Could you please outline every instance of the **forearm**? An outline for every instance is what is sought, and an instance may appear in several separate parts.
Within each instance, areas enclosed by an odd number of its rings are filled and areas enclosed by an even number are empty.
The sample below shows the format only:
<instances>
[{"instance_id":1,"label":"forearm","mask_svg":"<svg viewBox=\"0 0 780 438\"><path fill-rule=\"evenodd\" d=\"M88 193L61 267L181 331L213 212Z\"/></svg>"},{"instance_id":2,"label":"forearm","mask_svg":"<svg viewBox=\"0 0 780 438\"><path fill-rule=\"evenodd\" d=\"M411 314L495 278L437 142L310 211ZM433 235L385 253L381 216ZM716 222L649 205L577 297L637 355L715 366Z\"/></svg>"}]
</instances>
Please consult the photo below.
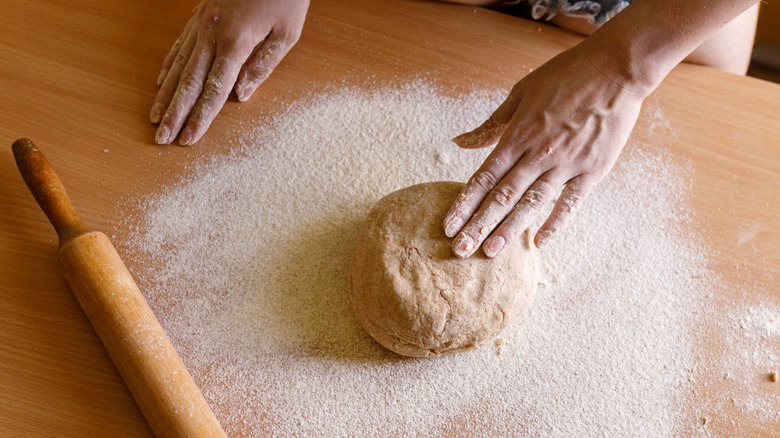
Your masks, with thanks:
<instances>
[{"instance_id":1,"label":"forearm","mask_svg":"<svg viewBox=\"0 0 780 438\"><path fill-rule=\"evenodd\" d=\"M668 0L635 0L632 4L605 24L583 43L611 58L604 68L611 74L621 78L626 87L643 94L651 93L669 72L712 34L754 4L758 0L710 0L690 1Z\"/></svg>"}]
</instances>

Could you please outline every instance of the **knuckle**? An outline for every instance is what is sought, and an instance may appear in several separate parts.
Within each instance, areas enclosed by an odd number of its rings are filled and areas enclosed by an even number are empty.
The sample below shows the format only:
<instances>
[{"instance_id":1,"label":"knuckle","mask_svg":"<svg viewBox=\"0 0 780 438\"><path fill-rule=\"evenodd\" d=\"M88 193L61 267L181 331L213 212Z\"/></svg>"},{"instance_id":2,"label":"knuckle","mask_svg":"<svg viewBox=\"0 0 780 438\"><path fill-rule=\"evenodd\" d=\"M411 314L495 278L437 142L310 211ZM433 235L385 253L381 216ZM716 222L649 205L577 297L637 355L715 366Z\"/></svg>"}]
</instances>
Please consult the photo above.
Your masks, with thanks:
<instances>
[{"instance_id":1,"label":"knuckle","mask_svg":"<svg viewBox=\"0 0 780 438\"><path fill-rule=\"evenodd\" d=\"M545 194L539 190L531 188L523 196L519 202L526 208L536 211L540 211L544 206Z\"/></svg>"},{"instance_id":2,"label":"knuckle","mask_svg":"<svg viewBox=\"0 0 780 438\"><path fill-rule=\"evenodd\" d=\"M201 105L198 112L199 114L208 112L213 102L218 101L221 95L224 93L225 89L221 81L215 78L209 78L200 96Z\"/></svg>"},{"instance_id":3,"label":"knuckle","mask_svg":"<svg viewBox=\"0 0 780 438\"><path fill-rule=\"evenodd\" d=\"M504 185L506 186L499 186L494 189L493 190L490 195L493 201L498 204L507 209L511 209L517 203L518 197L517 191L513 187Z\"/></svg>"},{"instance_id":4,"label":"knuckle","mask_svg":"<svg viewBox=\"0 0 780 438\"><path fill-rule=\"evenodd\" d=\"M200 138L206 131L212 121L201 118L203 119L197 119L193 122L189 124L192 131L193 138Z\"/></svg>"},{"instance_id":5,"label":"knuckle","mask_svg":"<svg viewBox=\"0 0 780 438\"><path fill-rule=\"evenodd\" d=\"M561 203L562 207L560 213L563 214L573 213L576 212L581 204L584 197L580 194L576 193L572 193L562 198Z\"/></svg>"},{"instance_id":6,"label":"knuckle","mask_svg":"<svg viewBox=\"0 0 780 438\"><path fill-rule=\"evenodd\" d=\"M188 74L183 75L182 79L180 82L180 88L183 94L187 94L192 91L200 87L196 80L194 75L192 72L188 72Z\"/></svg>"},{"instance_id":7,"label":"knuckle","mask_svg":"<svg viewBox=\"0 0 780 438\"><path fill-rule=\"evenodd\" d=\"M471 223L462 229L462 234L471 238L473 242L478 242L482 240L486 234L484 233L486 226L481 226L475 223Z\"/></svg>"},{"instance_id":8,"label":"knuckle","mask_svg":"<svg viewBox=\"0 0 780 438\"><path fill-rule=\"evenodd\" d=\"M221 89L210 86L206 86L201 94L201 99L206 102L210 102L217 99L221 93Z\"/></svg>"},{"instance_id":9,"label":"knuckle","mask_svg":"<svg viewBox=\"0 0 780 438\"><path fill-rule=\"evenodd\" d=\"M222 32L218 32L213 40L216 42L216 46L219 51L226 53L233 53L238 50L239 45L239 41L235 36Z\"/></svg>"},{"instance_id":10,"label":"knuckle","mask_svg":"<svg viewBox=\"0 0 780 438\"><path fill-rule=\"evenodd\" d=\"M551 159L550 154L551 156L552 149L549 147L543 147L531 153L528 163L530 167L536 167L543 166L543 163Z\"/></svg>"},{"instance_id":11,"label":"knuckle","mask_svg":"<svg viewBox=\"0 0 780 438\"><path fill-rule=\"evenodd\" d=\"M260 55L260 61L266 62L273 57L280 51L284 49L286 43L284 39L274 39L273 41L269 41L263 46L262 51Z\"/></svg>"},{"instance_id":12,"label":"knuckle","mask_svg":"<svg viewBox=\"0 0 780 438\"><path fill-rule=\"evenodd\" d=\"M177 107L174 105L170 105L166 110L162 119L160 126L166 126L170 128L172 123L171 121L175 116Z\"/></svg>"},{"instance_id":13,"label":"knuckle","mask_svg":"<svg viewBox=\"0 0 780 438\"><path fill-rule=\"evenodd\" d=\"M201 126L207 122L212 106L210 101L201 100L196 106L191 115L189 122L189 124L194 130L196 132L200 131Z\"/></svg>"},{"instance_id":14,"label":"knuckle","mask_svg":"<svg viewBox=\"0 0 780 438\"><path fill-rule=\"evenodd\" d=\"M219 18L221 15L221 10L220 6L215 4L211 4L202 8L199 12L200 18L201 23L209 25L214 22L219 20Z\"/></svg>"},{"instance_id":15,"label":"knuckle","mask_svg":"<svg viewBox=\"0 0 780 438\"><path fill-rule=\"evenodd\" d=\"M568 185L562 194L560 200L560 208L557 209L559 215L564 216L577 211L584 200L587 194L585 186L580 186L575 182Z\"/></svg>"},{"instance_id":16,"label":"knuckle","mask_svg":"<svg viewBox=\"0 0 780 438\"><path fill-rule=\"evenodd\" d=\"M189 59L189 55L186 53L180 51L176 56L174 60L174 65L176 65L183 68L187 63Z\"/></svg>"},{"instance_id":17,"label":"knuckle","mask_svg":"<svg viewBox=\"0 0 780 438\"><path fill-rule=\"evenodd\" d=\"M224 88L224 83L217 75L211 74L207 77L204 93L210 93L219 94Z\"/></svg>"},{"instance_id":18,"label":"knuckle","mask_svg":"<svg viewBox=\"0 0 780 438\"><path fill-rule=\"evenodd\" d=\"M574 190L566 194L568 195L564 197L564 201L569 201L575 203L580 203L583 198L584 197L582 193L577 190Z\"/></svg>"},{"instance_id":19,"label":"knuckle","mask_svg":"<svg viewBox=\"0 0 780 438\"><path fill-rule=\"evenodd\" d=\"M530 188L529 188L519 201L520 204L529 209L536 211L541 211L544 207L551 193L553 188L552 184L546 181L538 181Z\"/></svg>"},{"instance_id":20,"label":"knuckle","mask_svg":"<svg viewBox=\"0 0 780 438\"><path fill-rule=\"evenodd\" d=\"M181 98L192 94L200 91L200 85L195 79L192 75L183 75L178 85L175 98Z\"/></svg>"},{"instance_id":21,"label":"knuckle","mask_svg":"<svg viewBox=\"0 0 780 438\"><path fill-rule=\"evenodd\" d=\"M534 185L536 190L545 195L552 194L555 190L554 191L555 188L551 182L545 180L539 179Z\"/></svg>"},{"instance_id":22,"label":"knuckle","mask_svg":"<svg viewBox=\"0 0 780 438\"><path fill-rule=\"evenodd\" d=\"M202 120L199 116L201 115L196 113L190 119L187 123L187 128L189 128L193 134L195 134L193 137L199 133L202 122Z\"/></svg>"},{"instance_id":23,"label":"knuckle","mask_svg":"<svg viewBox=\"0 0 780 438\"><path fill-rule=\"evenodd\" d=\"M236 32L230 29L219 29L216 33L215 39L218 50L224 53L228 56L233 56L246 48L251 46L251 41L245 33L240 32Z\"/></svg>"},{"instance_id":24,"label":"knuckle","mask_svg":"<svg viewBox=\"0 0 780 438\"><path fill-rule=\"evenodd\" d=\"M498 182L497 177L490 171L479 171L472 177L471 182L474 185L476 185L486 190L492 190Z\"/></svg>"}]
</instances>

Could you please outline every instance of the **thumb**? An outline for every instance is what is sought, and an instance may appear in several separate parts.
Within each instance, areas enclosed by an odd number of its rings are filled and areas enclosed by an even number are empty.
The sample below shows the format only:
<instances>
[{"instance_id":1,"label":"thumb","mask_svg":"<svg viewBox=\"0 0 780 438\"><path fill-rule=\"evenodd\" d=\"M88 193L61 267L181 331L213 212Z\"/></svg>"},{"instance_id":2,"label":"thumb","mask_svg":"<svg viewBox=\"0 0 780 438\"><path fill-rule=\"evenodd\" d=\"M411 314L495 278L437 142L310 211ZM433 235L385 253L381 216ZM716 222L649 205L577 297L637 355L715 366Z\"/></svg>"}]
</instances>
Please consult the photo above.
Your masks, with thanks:
<instances>
[{"instance_id":1,"label":"thumb","mask_svg":"<svg viewBox=\"0 0 780 438\"><path fill-rule=\"evenodd\" d=\"M495 145L500 139L513 116L518 106L523 94L517 85L512 90L507 98L483 124L471 131L457 136L451 140L459 147L467 149L477 149Z\"/></svg>"},{"instance_id":2,"label":"thumb","mask_svg":"<svg viewBox=\"0 0 780 438\"><path fill-rule=\"evenodd\" d=\"M506 127L506 123L498 120L491 117L481 125L472 131L457 136L451 140L458 146L465 149L478 149L494 145L498 142Z\"/></svg>"}]
</instances>

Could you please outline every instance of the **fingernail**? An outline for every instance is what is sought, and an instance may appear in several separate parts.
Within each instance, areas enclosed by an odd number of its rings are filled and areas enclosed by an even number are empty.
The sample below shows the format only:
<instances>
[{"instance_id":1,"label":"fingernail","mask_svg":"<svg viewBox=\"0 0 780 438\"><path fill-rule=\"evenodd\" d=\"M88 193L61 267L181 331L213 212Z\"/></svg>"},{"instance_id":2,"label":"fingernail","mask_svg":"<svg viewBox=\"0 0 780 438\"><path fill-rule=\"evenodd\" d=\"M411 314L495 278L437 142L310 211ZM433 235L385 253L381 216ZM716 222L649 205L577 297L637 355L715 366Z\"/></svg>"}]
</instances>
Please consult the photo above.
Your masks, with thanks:
<instances>
[{"instance_id":1,"label":"fingernail","mask_svg":"<svg viewBox=\"0 0 780 438\"><path fill-rule=\"evenodd\" d=\"M542 248L549 240L552 236L553 235L553 231L549 230L545 230L545 231L538 234L537 235L536 240L536 244L537 248Z\"/></svg>"},{"instance_id":2,"label":"fingernail","mask_svg":"<svg viewBox=\"0 0 780 438\"><path fill-rule=\"evenodd\" d=\"M452 238L460 229L462 225L462 221L459 217L454 217L446 221L445 227L445 234L448 238Z\"/></svg>"},{"instance_id":3,"label":"fingernail","mask_svg":"<svg viewBox=\"0 0 780 438\"><path fill-rule=\"evenodd\" d=\"M161 86L166 76L168 71L167 69L163 69L158 76L157 81L157 86Z\"/></svg>"},{"instance_id":4,"label":"fingernail","mask_svg":"<svg viewBox=\"0 0 780 438\"><path fill-rule=\"evenodd\" d=\"M150 113L150 119L152 123L159 123L161 119L163 111L164 111L164 105L160 102L158 102L154 104Z\"/></svg>"},{"instance_id":5,"label":"fingernail","mask_svg":"<svg viewBox=\"0 0 780 438\"><path fill-rule=\"evenodd\" d=\"M473 248L474 244L473 239L464 233L461 233L456 240L454 244L454 250L455 254L459 256L464 257L470 254Z\"/></svg>"},{"instance_id":6,"label":"fingernail","mask_svg":"<svg viewBox=\"0 0 780 438\"><path fill-rule=\"evenodd\" d=\"M189 145L191 140L192 140L192 134L191 129L187 128L181 133L179 140L179 144L183 146Z\"/></svg>"},{"instance_id":7,"label":"fingernail","mask_svg":"<svg viewBox=\"0 0 780 438\"><path fill-rule=\"evenodd\" d=\"M493 238L483 246L483 251L487 257L492 258L496 256L500 250L505 246L505 240L502 236L498 236Z\"/></svg>"},{"instance_id":8,"label":"fingernail","mask_svg":"<svg viewBox=\"0 0 780 438\"><path fill-rule=\"evenodd\" d=\"M237 93L238 98L240 102L244 102L248 100L252 95L255 90L255 89L250 86L245 86L247 87L240 88Z\"/></svg>"},{"instance_id":9,"label":"fingernail","mask_svg":"<svg viewBox=\"0 0 780 438\"><path fill-rule=\"evenodd\" d=\"M453 138L451 141L460 147L464 148L470 143L466 140L470 137L468 136L472 133L464 133Z\"/></svg>"},{"instance_id":10,"label":"fingernail","mask_svg":"<svg viewBox=\"0 0 780 438\"><path fill-rule=\"evenodd\" d=\"M160 145L169 143L168 142L168 138L170 135L170 131L168 127L164 126L160 126L157 131L155 139L155 142Z\"/></svg>"}]
</instances>

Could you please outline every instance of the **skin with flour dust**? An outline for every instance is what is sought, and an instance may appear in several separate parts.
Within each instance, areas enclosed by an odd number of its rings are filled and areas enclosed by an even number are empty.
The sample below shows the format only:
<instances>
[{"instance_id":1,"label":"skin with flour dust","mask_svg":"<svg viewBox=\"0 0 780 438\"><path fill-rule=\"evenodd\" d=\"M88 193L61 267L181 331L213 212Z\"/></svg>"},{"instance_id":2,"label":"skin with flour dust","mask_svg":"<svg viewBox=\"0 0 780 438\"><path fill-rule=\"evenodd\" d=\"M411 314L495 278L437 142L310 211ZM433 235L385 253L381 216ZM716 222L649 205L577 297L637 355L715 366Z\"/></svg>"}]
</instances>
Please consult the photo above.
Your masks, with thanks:
<instances>
[{"instance_id":1,"label":"skin with flour dust","mask_svg":"<svg viewBox=\"0 0 780 438\"><path fill-rule=\"evenodd\" d=\"M713 0L705 2L680 2L676 0L635 0L600 27L590 26L584 19L555 13L552 21L562 27L593 35L547 62L515 84L507 98L481 126L452 140L462 148L496 147L471 178L447 214L443 226L456 256L466 258L481 248L487 257L495 257L525 230L561 190L552 211L534 237L539 248L567 224L594 186L610 171L634 127L643 102L675 66L684 60L711 66L737 74L746 74L757 16L757 0ZM309 0L202 0L165 60L158 81L160 89L150 112L151 122L160 124L155 138L158 144L170 144L178 136L182 146L200 140L234 88L240 101L246 101L297 41L306 15ZM493 0L453 0L457 3L490 6L502 4ZM555 0L558 7L568 5L568 0ZM540 1L526 0L534 6Z\"/></svg>"},{"instance_id":2,"label":"skin with flour dust","mask_svg":"<svg viewBox=\"0 0 780 438\"><path fill-rule=\"evenodd\" d=\"M677 64L686 59L705 62L735 73L745 74L755 26L756 9L754 0L733 1L681 2L671 0L636 0L581 43L555 57L517 83L506 100L482 126L453 140L464 149L497 146L469 181L445 218L444 229L448 237L454 237L452 250L458 257L470 257L481 245L486 256L493 257L525 230L562 188L561 194L547 219L536 234L535 243L540 247L567 224L594 185L609 172L626 142L638 116L642 102ZM724 31L732 37L730 44L708 39L733 20ZM718 58L718 50L734 61L730 62Z\"/></svg>"},{"instance_id":3,"label":"skin with flour dust","mask_svg":"<svg viewBox=\"0 0 780 438\"><path fill-rule=\"evenodd\" d=\"M155 139L158 144L171 144L178 135L180 144L185 145L197 142L208 128L234 88L240 101L246 101L271 73L300 37L309 1L303 0L203 0L194 10L191 18L165 58L156 84L160 87L150 113L150 121L159 124Z\"/></svg>"}]
</instances>

